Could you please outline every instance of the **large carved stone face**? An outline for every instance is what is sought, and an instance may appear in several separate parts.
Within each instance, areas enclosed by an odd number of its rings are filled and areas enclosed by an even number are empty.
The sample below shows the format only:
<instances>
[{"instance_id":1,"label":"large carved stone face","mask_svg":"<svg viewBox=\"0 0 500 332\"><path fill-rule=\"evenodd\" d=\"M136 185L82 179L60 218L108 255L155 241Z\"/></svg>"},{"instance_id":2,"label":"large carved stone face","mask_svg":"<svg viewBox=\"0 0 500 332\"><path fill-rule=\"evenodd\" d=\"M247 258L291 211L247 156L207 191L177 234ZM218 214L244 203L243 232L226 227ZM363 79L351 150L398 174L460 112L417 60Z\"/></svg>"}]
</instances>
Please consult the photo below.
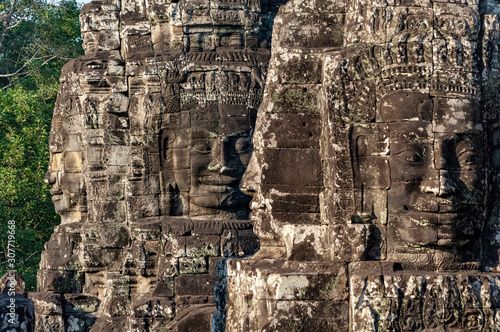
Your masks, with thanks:
<instances>
[{"instance_id":1,"label":"large carved stone face","mask_svg":"<svg viewBox=\"0 0 500 332\"><path fill-rule=\"evenodd\" d=\"M50 191L56 212L60 215L62 224L77 222L81 221L82 215L86 208L86 201L84 181L82 173L82 162L81 143L79 130L81 129L79 119L72 111L77 110L78 99L69 98L63 101L59 100L55 107L54 114L49 140L50 159L48 169L45 176L45 182L53 186Z\"/></svg>"},{"instance_id":2,"label":"large carved stone face","mask_svg":"<svg viewBox=\"0 0 500 332\"><path fill-rule=\"evenodd\" d=\"M351 143L353 147L357 171L354 185L362 191L366 191L365 196L372 197L370 191L387 189L388 247L401 252L411 252L418 248L446 250L463 246L477 237L484 218L485 167L482 152L484 139L478 103L469 99L436 97L431 99L426 95L416 92L401 92L385 97L382 101L378 116L383 122L372 128L380 139L368 140L366 135L353 135Z\"/></svg>"},{"instance_id":3,"label":"large carved stone face","mask_svg":"<svg viewBox=\"0 0 500 332\"><path fill-rule=\"evenodd\" d=\"M74 222L79 222L81 218L81 206L83 179L81 171L82 165L81 156L80 152L74 151L59 152L53 153L51 151L50 165L45 177L45 182L53 186L50 191L52 196L52 200L54 204L55 210L61 217L62 224Z\"/></svg>"},{"instance_id":4,"label":"large carved stone face","mask_svg":"<svg viewBox=\"0 0 500 332\"><path fill-rule=\"evenodd\" d=\"M259 117L256 124L254 139L254 149L246 170L241 182L240 188L244 193L252 196L252 200L250 204L251 213L250 214L250 220L252 221L254 228L254 232L261 240L272 239L274 236L269 224L264 221L271 219L270 218L270 209L263 196L261 187L262 167L261 161L262 157L259 145L262 135Z\"/></svg>"},{"instance_id":5,"label":"large carved stone face","mask_svg":"<svg viewBox=\"0 0 500 332\"><path fill-rule=\"evenodd\" d=\"M251 135L253 127L250 114L255 112L246 106L221 104L213 102L194 106L190 109L182 112L183 121L190 124L181 129L165 129L160 132L160 150L163 184L163 199L164 209L162 213L166 215L178 215L203 216L216 215L221 218L228 218L247 219L249 211L248 205L250 198L239 190L240 181L249 162L252 149Z\"/></svg>"},{"instance_id":6,"label":"large carved stone face","mask_svg":"<svg viewBox=\"0 0 500 332\"><path fill-rule=\"evenodd\" d=\"M191 175L190 198L192 206L205 208L227 210L239 210L246 211L250 199L239 190L239 184L250 158L252 150L250 124L246 107L238 110L238 106L231 106L236 116L230 116L220 113L217 107L191 111L191 140L190 157Z\"/></svg>"}]
</instances>

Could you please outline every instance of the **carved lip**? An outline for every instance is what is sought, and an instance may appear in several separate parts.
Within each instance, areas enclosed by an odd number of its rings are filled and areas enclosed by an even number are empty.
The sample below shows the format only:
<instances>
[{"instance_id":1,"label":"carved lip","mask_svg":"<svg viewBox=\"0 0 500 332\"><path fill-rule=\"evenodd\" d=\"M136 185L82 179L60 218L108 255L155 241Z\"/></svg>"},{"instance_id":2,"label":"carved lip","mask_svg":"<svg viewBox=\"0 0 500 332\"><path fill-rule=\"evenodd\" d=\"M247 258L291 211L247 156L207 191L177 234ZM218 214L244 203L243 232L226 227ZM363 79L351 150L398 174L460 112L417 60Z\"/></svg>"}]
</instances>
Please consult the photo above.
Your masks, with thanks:
<instances>
[{"instance_id":1,"label":"carved lip","mask_svg":"<svg viewBox=\"0 0 500 332\"><path fill-rule=\"evenodd\" d=\"M439 204L439 213L454 213L467 211L473 207L473 205L469 204Z\"/></svg>"},{"instance_id":2,"label":"carved lip","mask_svg":"<svg viewBox=\"0 0 500 332\"><path fill-rule=\"evenodd\" d=\"M200 178L199 182L201 185L216 186L224 186L235 187L239 186L240 180L240 179L228 176L206 176Z\"/></svg>"},{"instance_id":3,"label":"carved lip","mask_svg":"<svg viewBox=\"0 0 500 332\"><path fill-rule=\"evenodd\" d=\"M256 209L252 209L250 213L249 214L249 220L254 221L259 220L262 218L261 215L267 213L267 211L265 207L260 207Z\"/></svg>"},{"instance_id":4,"label":"carved lip","mask_svg":"<svg viewBox=\"0 0 500 332\"><path fill-rule=\"evenodd\" d=\"M58 202L62 200L63 196L62 191L61 194L52 194L52 195L51 199L53 203L54 203Z\"/></svg>"},{"instance_id":5,"label":"carved lip","mask_svg":"<svg viewBox=\"0 0 500 332\"><path fill-rule=\"evenodd\" d=\"M252 221L256 221L260 220L260 219L259 215L261 211L251 211L249 214L249 220Z\"/></svg>"},{"instance_id":6,"label":"carved lip","mask_svg":"<svg viewBox=\"0 0 500 332\"><path fill-rule=\"evenodd\" d=\"M423 226L428 225L452 225L458 222L467 224L467 221L474 221L474 216L473 211L470 206L468 210L461 211L447 212L440 212L418 211L410 211L406 214L407 218L412 219L415 223Z\"/></svg>"},{"instance_id":7,"label":"carved lip","mask_svg":"<svg viewBox=\"0 0 500 332\"><path fill-rule=\"evenodd\" d=\"M212 185L204 184L202 183L199 187L201 190L212 193L223 193L227 191L228 190L228 186L222 184Z\"/></svg>"},{"instance_id":8,"label":"carved lip","mask_svg":"<svg viewBox=\"0 0 500 332\"><path fill-rule=\"evenodd\" d=\"M50 194L53 196L62 195L63 193L63 191L61 189L57 188L53 188L51 189L50 190Z\"/></svg>"}]
</instances>

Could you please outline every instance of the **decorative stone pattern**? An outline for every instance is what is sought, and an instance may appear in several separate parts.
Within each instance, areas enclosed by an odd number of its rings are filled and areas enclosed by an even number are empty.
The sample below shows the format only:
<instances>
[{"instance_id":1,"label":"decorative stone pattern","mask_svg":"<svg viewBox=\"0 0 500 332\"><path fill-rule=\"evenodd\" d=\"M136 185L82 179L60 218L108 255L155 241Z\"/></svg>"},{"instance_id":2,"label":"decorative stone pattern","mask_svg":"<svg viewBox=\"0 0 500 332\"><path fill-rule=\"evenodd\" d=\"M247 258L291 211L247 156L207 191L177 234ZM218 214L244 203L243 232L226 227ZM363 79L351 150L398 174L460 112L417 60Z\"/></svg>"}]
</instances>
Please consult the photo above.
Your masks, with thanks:
<instances>
[{"instance_id":1,"label":"decorative stone pattern","mask_svg":"<svg viewBox=\"0 0 500 332\"><path fill-rule=\"evenodd\" d=\"M257 117L254 139L254 152L241 185L242 191L253 196L251 220L261 243L260 251L254 257L228 261L228 331L495 331L499 329L497 296L498 272L498 138L498 27L500 8L495 1L382 1L292 0L280 9L273 31L272 55L264 98ZM323 285L343 285L342 291L322 291Z\"/></svg>"},{"instance_id":2,"label":"decorative stone pattern","mask_svg":"<svg viewBox=\"0 0 500 332\"><path fill-rule=\"evenodd\" d=\"M85 57L71 61L64 69L50 137L51 161L47 175L56 208L62 219L43 253L37 293L30 294L36 310L36 331L340 331L500 331L500 204L500 125L499 81L500 7L497 1L347 0L187 0L155 2L109 0L87 4L81 13Z\"/></svg>"},{"instance_id":3,"label":"decorative stone pattern","mask_svg":"<svg viewBox=\"0 0 500 332\"><path fill-rule=\"evenodd\" d=\"M84 5L80 16L86 56L70 61L64 68L50 136L51 161L45 180L52 185L53 201L62 221L46 245L38 277L38 292L30 295L36 305L36 331L210 331L212 326L225 326L225 282L218 277L226 271L223 258L250 255L258 250L259 242L248 219L250 198L237 188L253 151L251 137L262 96L270 53L271 28L278 9L285 1L279 0L125 1L103 0Z\"/></svg>"},{"instance_id":4,"label":"decorative stone pattern","mask_svg":"<svg viewBox=\"0 0 500 332\"><path fill-rule=\"evenodd\" d=\"M442 271L410 271L400 270L392 264L387 264L376 262L350 263L349 270L351 289L350 309L352 331L447 331L497 331L500 327L500 305L498 296L500 288L500 275L496 273L469 271L446 272Z\"/></svg>"}]
</instances>

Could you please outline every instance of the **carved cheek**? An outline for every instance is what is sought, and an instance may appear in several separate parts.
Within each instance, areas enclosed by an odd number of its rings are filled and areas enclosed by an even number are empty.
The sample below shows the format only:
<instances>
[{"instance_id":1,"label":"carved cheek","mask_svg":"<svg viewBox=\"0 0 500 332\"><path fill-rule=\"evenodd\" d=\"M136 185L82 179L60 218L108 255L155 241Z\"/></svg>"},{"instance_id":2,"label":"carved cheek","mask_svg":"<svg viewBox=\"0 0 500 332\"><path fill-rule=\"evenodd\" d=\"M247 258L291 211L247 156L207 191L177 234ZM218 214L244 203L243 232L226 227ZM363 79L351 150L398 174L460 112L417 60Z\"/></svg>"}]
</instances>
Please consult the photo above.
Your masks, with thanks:
<instances>
[{"instance_id":1,"label":"carved cheek","mask_svg":"<svg viewBox=\"0 0 500 332\"><path fill-rule=\"evenodd\" d=\"M464 187L459 189L464 201L473 204L479 204L482 202L484 193L486 189L485 186L485 174L481 169L475 170L462 171L456 176L459 176L458 185Z\"/></svg>"},{"instance_id":2,"label":"carved cheek","mask_svg":"<svg viewBox=\"0 0 500 332\"><path fill-rule=\"evenodd\" d=\"M220 152L216 140L204 139L197 139L192 142L190 159L191 167L194 176L203 174L210 171L217 171L213 168L220 167Z\"/></svg>"}]
</instances>

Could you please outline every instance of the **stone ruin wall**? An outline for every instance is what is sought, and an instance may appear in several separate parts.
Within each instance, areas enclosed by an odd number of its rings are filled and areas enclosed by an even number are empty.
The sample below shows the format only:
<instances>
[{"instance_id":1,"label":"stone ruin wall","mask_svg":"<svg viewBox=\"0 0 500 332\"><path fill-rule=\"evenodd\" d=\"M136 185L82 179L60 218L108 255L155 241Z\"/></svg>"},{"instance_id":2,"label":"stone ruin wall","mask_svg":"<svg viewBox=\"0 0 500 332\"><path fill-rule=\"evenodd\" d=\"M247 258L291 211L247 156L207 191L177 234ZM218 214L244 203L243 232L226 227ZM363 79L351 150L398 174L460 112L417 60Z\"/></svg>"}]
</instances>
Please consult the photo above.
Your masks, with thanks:
<instances>
[{"instance_id":1,"label":"stone ruin wall","mask_svg":"<svg viewBox=\"0 0 500 332\"><path fill-rule=\"evenodd\" d=\"M272 30L273 18L283 1L180 1L162 3L94 2L85 6L81 18L86 57L71 61L65 68L51 132L51 167L46 175L62 222L44 251L37 293L30 294L36 309L37 331L162 331L342 331L500 331L500 276L498 272L499 225L498 190L500 120L498 115L500 7L496 1L292 0L280 9ZM253 135L253 155L247 148ZM268 49L272 31L272 57ZM224 258L254 254L242 259Z\"/></svg>"},{"instance_id":2,"label":"stone ruin wall","mask_svg":"<svg viewBox=\"0 0 500 332\"><path fill-rule=\"evenodd\" d=\"M380 1L292 0L280 10L274 25L272 55L264 98L258 114L254 136L254 153L241 184L242 191L253 196L251 218L262 248L254 257L228 261L228 331L495 331L500 329L500 310L498 262L498 134L499 4L493 1Z\"/></svg>"},{"instance_id":3,"label":"stone ruin wall","mask_svg":"<svg viewBox=\"0 0 500 332\"><path fill-rule=\"evenodd\" d=\"M46 245L38 277L38 292L30 295L36 305L36 331L209 331L212 326L224 326L225 281L219 277L225 269L224 258L254 254L260 245L248 219L250 197L240 192L238 186L252 151L251 135L262 96L270 53L270 42L273 20L283 0L196 1L167 1L156 2L132 1L96 1L83 6L81 18L85 57L70 61L64 68L50 136L51 161L45 180L52 185L53 201L62 221Z\"/></svg>"}]
</instances>

